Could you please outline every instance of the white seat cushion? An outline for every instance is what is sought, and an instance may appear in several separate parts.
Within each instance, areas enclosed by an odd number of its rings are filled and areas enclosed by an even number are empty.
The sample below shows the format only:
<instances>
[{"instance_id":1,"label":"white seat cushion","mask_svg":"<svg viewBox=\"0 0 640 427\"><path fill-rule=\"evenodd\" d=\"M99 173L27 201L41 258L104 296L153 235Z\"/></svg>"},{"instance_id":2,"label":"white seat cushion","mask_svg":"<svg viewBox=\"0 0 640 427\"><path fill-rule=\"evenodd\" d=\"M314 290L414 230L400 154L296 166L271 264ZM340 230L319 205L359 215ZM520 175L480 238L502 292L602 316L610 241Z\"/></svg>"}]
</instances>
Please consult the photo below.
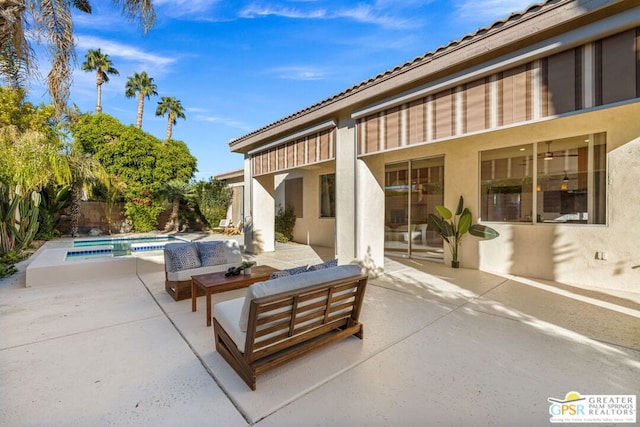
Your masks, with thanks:
<instances>
[{"instance_id":1,"label":"white seat cushion","mask_svg":"<svg viewBox=\"0 0 640 427\"><path fill-rule=\"evenodd\" d=\"M164 252L166 276L168 281L183 281L190 280L193 275L204 274L225 271L229 268L239 266L242 261L242 255L238 243L234 240L221 241L199 242L197 245L193 243L174 243L166 245ZM215 247L218 249L224 248L224 256L216 257L222 264L215 265L211 257L206 261L212 265L201 264L200 255L198 251L198 245L200 245L204 252ZM198 261L188 264L175 265L174 262L176 250L183 252L188 245L189 256L194 255L190 253L194 247L198 257Z\"/></svg>"},{"instance_id":2,"label":"white seat cushion","mask_svg":"<svg viewBox=\"0 0 640 427\"><path fill-rule=\"evenodd\" d=\"M244 352L246 337L246 333L240 330L239 323L239 318L244 301L244 297L238 298L221 302L215 304L213 308L213 316L220 324L236 345L237 348L242 352Z\"/></svg>"},{"instance_id":3,"label":"white seat cushion","mask_svg":"<svg viewBox=\"0 0 640 427\"><path fill-rule=\"evenodd\" d=\"M173 272L167 272L167 280L172 281L183 281L190 280L192 276L197 275L226 271L231 267L236 267L241 263L239 262L233 263L203 267Z\"/></svg>"},{"instance_id":4,"label":"white seat cushion","mask_svg":"<svg viewBox=\"0 0 640 427\"><path fill-rule=\"evenodd\" d=\"M248 320L251 302L253 299L314 285L350 277L361 275L361 267L357 265L345 265L343 266L335 267L278 278L254 284L249 287L242 308L239 318L240 331L246 332L248 324Z\"/></svg>"}]
</instances>

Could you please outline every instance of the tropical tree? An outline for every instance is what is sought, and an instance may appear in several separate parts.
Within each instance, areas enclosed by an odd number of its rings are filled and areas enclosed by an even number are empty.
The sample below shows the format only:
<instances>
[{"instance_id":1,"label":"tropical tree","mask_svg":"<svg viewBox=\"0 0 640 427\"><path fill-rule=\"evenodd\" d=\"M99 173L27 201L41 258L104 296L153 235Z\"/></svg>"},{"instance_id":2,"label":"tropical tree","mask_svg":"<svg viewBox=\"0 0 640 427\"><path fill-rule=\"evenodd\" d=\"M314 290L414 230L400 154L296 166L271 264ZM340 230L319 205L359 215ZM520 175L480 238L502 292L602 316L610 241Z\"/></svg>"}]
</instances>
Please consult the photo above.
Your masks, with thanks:
<instances>
[{"instance_id":1,"label":"tropical tree","mask_svg":"<svg viewBox=\"0 0 640 427\"><path fill-rule=\"evenodd\" d=\"M30 76L35 75L37 62L31 44L34 39L43 40L47 46L51 57L51 69L47 76L47 83L52 102L58 114L65 113L72 76L72 65L76 59L74 46L72 9L91 14L91 5L89 0L0 0L0 77L13 87L22 87ZM122 12L130 20L139 20L145 33L153 26L155 14L151 0L113 0L114 5L121 8Z\"/></svg>"},{"instance_id":2,"label":"tropical tree","mask_svg":"<svg viewBox=\"0 0 640 427\"><path fill-rule=\"evenodd\" d=\"M24 91L17 89L8 89L0 87L0 217L0 254L21 250L29 246L39 228L40 203L42 198L41 191L51 184L63 184L69 180L70 172L65 157L62 153L63 146L59 134L55 131L53 118L54 110L52 106L36 106L24 101Z\"/></svg>"},{"instance_id":3,"label":"tropical tree","mask_svg":"<svg viewBox=\"0 0 640 427\"><path fill-rule=\"evenodd\" d=\"M157 138L132 125L126 126L107 114L85 114L72 128L74 142L84 152L93 154L102 164L112 177L117 177L122 184L121 193L125 201L124 212L137 232L142 232L156 229L158 216L166 207L164 201L159 200L158 194L165 183L175 180L188 183L196 170L196 159L189 152L187 145L183 141L170 140L164 143Z\"/></svg>"},{"instance_id":4,"label":"tropical tree","mask_svg":"<svg viewBox=\"0 0 640 427\"><path fill-rule=\"evenodd\" d=\"M144 106L144 98L150 99L152 95L157 96L157 87L151 76L150 78L144 70L141 74L134 72L134 76L129 76L125 86L125 94L127 98L132 98L137 96L138 102L136 126L139 130L141 128Z\"/></svg>"},{"instance_id":5,"label":"tropical tree","mask_svg":"<svg viewBox=\"0 0 640 427\"><path fill-rule=\"evenodd\" d=\"M166 183L160 190L158 195L166 199L170 203L172 204L172 211L170 217L170 219L165 226L165 231L179 231L179 216L180 202L191 197L193 194L193 188L187 183L176 180L173 180Z\"/></svg>"},{"instance_id":6,"label":"tropical tree","mask_svg":"<svg viewBox=\"0 0 640 427\"><path fill-rule=\"evenodd\" d=\"M108 230L108 234L112 235L113 215L113 210L117 202L121 200L127 188L126 182L117 176L109 175L110 184L106 187L105 204L105 214Z\"/></svg>"},{"instance_id":7,"label":"tropical tree","mask_svg":"<svg viewBox=\"0 0 640 427\"><path fill-rule=\"evenodd\" d=\"M78 235L78 227L80 215L80 203L83 198L84 192L90 190L92 186L98 183L105 185L108 189L110 182L108 174L100 162L92 157L91 155L82 153L74 149L68 157L68 162L71 173L70 185L71 199L70 215L71 235L74 237Z\"/></svg>"},{"instance_id":8,"label":"tropical tree","mask_svg":"<svg viewBox=\"0 0 640 427\"><path fill-rule=\"evenodd\" d=\"M196 207L200 214L210 226L216 226L222 218L226 218L228 207L232 204L233 192L231 189L224 181L211 177L208 181L198 180L194 185L194 198Z\"/></svg>"},{"instance_id":9,"label":"tropical tree","mask_svg":"<svg viewBox=\"0 0 640 427\"><path fill-rule=\"evenodd\" d=\"M60 222L64 210L70 206L71 200L68 184L60 185L52 182L41 191L42 200L39 206L39 227L35 239L40 240L51 240L58 231L57 228Z\"/></svg>"},{"instance_id":10,"label":"tropical tree","mask_svg":"<svg viewBox=\"0 0 640 427\"><path fill-rule=\"evenodd\" d=\"M102 84L109 81L109 74L115 75L119 75L119 71L115 68L113 66L108 54L102 54L101 49L93 50L90 49L85 56L86 60L82 65L82 70L87 71L96 71L97 102L96 105L96 113L101 113L102 109L101 104L101 88Z\"/></svg>"},{"instance_id":11,"label":"tropical tree","mask_svg":"<svg viewBox=\"0 0 640 427\"><path fill-rule=\"evenodd\" d=\"M163 96L158 104L156 111L156 116L163 116L168 113L168 123L167 128L166 141L171 140L172 132L172 127L177 124L177 118L187 119L186 118L183 107L180 100L178 100L173 97L165 97Z\"/></svg>"},{"instance_id":12,"label":"tropical tree","mask_svg":"<svg viewBox=\"0 0 640 427\"><path fill-rule=\"evenodd\" d=\"M13 186L20 185L24 191L40 190L51 182L63 182L69 177L69 171L66 167L63 152L64 145L59 134L55 129L54 110L52 106L36 106L29 102L25 101L26 95L25 91L21 89L11 89L0 87L0 181Z\"/></svg>"}]
</instances>

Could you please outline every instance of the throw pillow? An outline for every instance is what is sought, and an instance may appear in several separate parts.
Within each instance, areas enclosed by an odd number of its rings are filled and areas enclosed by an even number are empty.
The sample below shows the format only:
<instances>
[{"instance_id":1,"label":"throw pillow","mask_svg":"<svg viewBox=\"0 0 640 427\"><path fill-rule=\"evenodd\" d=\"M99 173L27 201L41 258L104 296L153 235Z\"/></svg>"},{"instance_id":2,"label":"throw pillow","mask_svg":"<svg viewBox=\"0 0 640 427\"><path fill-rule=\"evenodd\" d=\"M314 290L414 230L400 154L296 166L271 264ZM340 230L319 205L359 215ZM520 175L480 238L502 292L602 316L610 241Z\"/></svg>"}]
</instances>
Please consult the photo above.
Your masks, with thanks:
<instances>
[{"instance_id":1,"label":"throw pillow","mask_svg":"<svg viewBox=\"0 0 640 427\"><path fill-rule=\"evenodd\" d=\"M169 271L174 272L200 267L201 265L197 247L194 243L186 243L184 244L170 244L165 246L165 251L167 254L171 264Z\"/></svg>"},{"instance_id":2,"label":"throw pillow","mask_svg":"<svg viewBox=\"0 0 640 427\"><path fill-rule=\"evenodd\" d=\"M228 262L224 242L220 241L211 241L209 242L197 242L197 247L199 254L202 267L203 266L211 266L227 264Z\"/></svg>"},{"instance_id":3,"label":"throw pillow","mask_svg":"<svg viewBox=\"0 0 640 427\"><path fill-rule=\"evenodd\" d=\"M308 266L306 265L304 266L296 267L275 272L270 275L270 279L272 279L294 275L306 272L308 270Z\"/></svg>"},{"instance_id":4,"label":"throw pillow","mask_svg":"<svg viewBox=\"0 0 640 427\"><path fill-rule=\"evenodd\" d=\"M314 271L335 267L337 267L338 263L338 259L333 259L322 263L310 266L308 270L310 271Z\"/></svg>"}]
</instances>

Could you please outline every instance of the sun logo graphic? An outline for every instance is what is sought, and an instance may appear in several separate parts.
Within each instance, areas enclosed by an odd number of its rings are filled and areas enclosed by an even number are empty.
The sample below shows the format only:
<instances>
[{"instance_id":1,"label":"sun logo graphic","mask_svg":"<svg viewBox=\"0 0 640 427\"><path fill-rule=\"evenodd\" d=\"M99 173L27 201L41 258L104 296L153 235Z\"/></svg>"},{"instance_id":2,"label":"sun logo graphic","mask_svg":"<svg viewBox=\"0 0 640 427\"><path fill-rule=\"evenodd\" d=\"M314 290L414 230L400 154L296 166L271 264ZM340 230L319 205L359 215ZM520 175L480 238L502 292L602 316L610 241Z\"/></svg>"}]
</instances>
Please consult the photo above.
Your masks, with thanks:
<instances>
[{"instance_id":1,"label":"sun logo graphic","mask_svg":"<svg viewBox=\"0 0 640 427\"><path fill-rule=\"evenodd\" d=\"M551 420L553 422L556 417L564 418L579 415L585 415L585 405L581 403L585 400L578 392L572 391L567 393L564 399L558 399L550 397L547 400L552 403L549 409L549 413L553 416Z\"/></svg>"},{"instance_id":2,"label":"sun logo graphic","mask_svg":"<svg viewBox=\"0 0 640 427\"><path fill-rule=\"evenodd\" d=\"M579 423L583 422L590 423L636 423L636 395L582 395L574 390L566 394L564 399L550 397L547 399L551 404L549 408L550 422L555 423Z\"/></svg>"}]
</instances>

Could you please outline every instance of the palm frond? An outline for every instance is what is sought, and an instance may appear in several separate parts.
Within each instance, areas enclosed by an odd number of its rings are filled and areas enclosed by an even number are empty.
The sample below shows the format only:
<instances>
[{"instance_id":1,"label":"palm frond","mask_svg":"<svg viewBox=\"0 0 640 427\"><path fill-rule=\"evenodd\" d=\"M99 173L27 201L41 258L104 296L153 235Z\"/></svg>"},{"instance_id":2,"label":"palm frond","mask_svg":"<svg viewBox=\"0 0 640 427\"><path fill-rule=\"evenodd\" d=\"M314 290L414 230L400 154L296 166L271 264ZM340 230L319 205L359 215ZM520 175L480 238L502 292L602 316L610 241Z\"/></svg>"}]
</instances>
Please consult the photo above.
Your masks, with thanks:
<instances>
[{"instance_id":1,"label":"palm frond","mask_svg":"<svg viewBox=\"0 0 640 427\"><path fill-rule=\"evenodd\" d=\"M75 8L83 12L88 13L92 13L92 9L90 4L88 0L73 0L73 4Z\"/></svg>"},{"instance_id":2,"label":"palm frond","mask_svg":"<svg viewBox=\"0 0 640 427\"><path fill-rule=\"evenodd\" d=\"M52 101L57 111L61 113L67 110L66 103L68 99L72 80L72 63L75 63L76 57L74 46L73 25L69 2L64 0L45 0L37 2L30 1L40 6L34 9L34 19L36 27L44 32L45 39L48 43L52 66L47 78L48 86Z\"/></svg>"},{"instance_id":3,"label":"palm frond","mask_svg":"<svg viewBox=\"0 0 640 427\"><path fill-rule=\"evenodd\" d=\"M152 2L151 0L113 0L114 4L122 8L124 14L130 21L139 20L144 32L148 32L153 26L155 22L155 17L156 17Z\"/></svg>"},{"instance_id":4,"label":"palm frond","mask_svg":"<svg viewBox=\"0 0 640 427\"><path fill-rule=\"evenodd\" d=\"M32 63L34 63L34 53L25 36L25 16L26 8L24 1L16 0L4 0L0 9L0 78L13 88L25 87L24 86L32 69Z\"/></svg>"}]
</instances>

